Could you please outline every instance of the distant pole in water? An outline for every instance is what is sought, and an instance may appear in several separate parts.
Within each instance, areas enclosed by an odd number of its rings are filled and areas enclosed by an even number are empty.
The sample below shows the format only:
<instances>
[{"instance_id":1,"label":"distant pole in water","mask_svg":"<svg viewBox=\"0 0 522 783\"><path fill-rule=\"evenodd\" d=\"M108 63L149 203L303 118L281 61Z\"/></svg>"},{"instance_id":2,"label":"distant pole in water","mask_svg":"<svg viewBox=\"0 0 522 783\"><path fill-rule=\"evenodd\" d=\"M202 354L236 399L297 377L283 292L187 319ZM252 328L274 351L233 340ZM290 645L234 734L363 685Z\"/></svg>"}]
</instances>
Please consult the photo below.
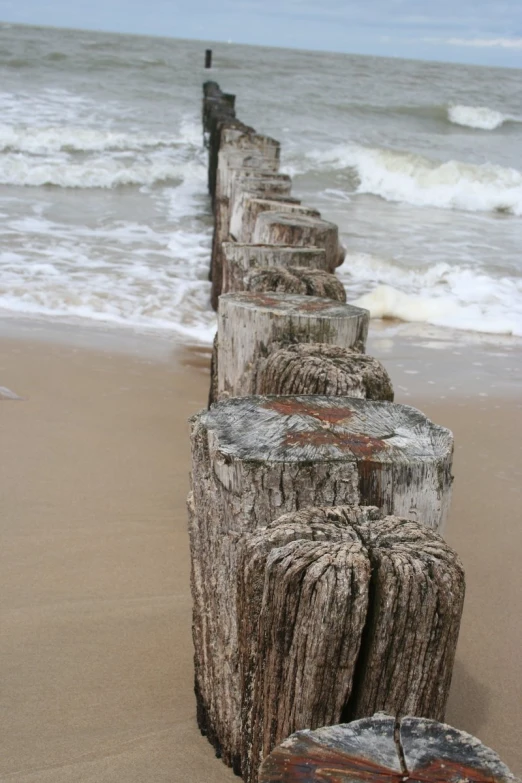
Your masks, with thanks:
<instances>
[{"instance_id":1,"label":"distant pole in water","mask_svg":"<svg viewBox=\"0 0 522 783\"><path fill-rule=\"evenodd\" d=\"M212 50L208 48L205 52L205 68L209 70L212 66Z\"/></svg>"}]
</instances>

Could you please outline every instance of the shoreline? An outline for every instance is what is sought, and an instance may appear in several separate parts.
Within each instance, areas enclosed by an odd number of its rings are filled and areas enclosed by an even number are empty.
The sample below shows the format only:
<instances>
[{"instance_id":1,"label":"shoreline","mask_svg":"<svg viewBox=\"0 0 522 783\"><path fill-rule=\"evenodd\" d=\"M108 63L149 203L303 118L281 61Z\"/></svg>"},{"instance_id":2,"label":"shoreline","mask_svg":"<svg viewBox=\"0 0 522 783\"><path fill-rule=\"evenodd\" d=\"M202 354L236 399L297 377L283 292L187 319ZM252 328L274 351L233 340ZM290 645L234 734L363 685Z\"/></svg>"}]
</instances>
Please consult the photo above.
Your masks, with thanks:
<instances>
[{"instance_id":1,"label":"shoreline","mask_svg":"<svg viewBox=\"0 0 522 783\"><path fill-rule=\"evenodd\" d=\"M366 351L384 364L392 379L397 401L414 405L417 398L449 399L453 397L482 400L489 397L516 397L522 389L522 338L484 333L464 332L418 323L371 319ZM176 331L143 329L85 320L13 314L0 311L0 340L24 340L139 358L154 362L179 362L205 370L210 362L212 344L184 339Z\"/></svg>"},{"instance_id":2,"label":"shoreline","mask_svg":"<svg viewBox=\"0 0 522 783\"><path fill-rule=\"evenodd\" d=\"M196 726L193 694L188 538L185 503L190 465L187 418L205 405L208 388L207 352L170 344L170 353L144 356L142 338L128 341L124 352L107 338L104 352L51 339L8 338L0 332L0 383L21 396L23 401L0 400L4 449L9 456L0 486L5 503L0 593L6 617L3 643L6 719L1 729L7 749L0 771L18 783L67 783L86 780L171 781L173 769L186 781L220 783L236 779L214 756ZM419 407L438 424L450 427L455 433L454 494L445 536L463 560L467 576L467 594L447 717L448 722L477 736L496 751L515 773L522 771L522 753L518 742L522 697L519 656L522 640L516 618L522 592L522 578L518 564L522 532L517 520L521 491L520 448L522 425L520 398L504 389L502 395L471 399L460 393L442 400L436 385L424 384L413 374L408 393L397 390L396 401ZM420 347L414 355L402 348L383 357L395 381L404 363L418 361ZM447 376L447 350L431 350L430 377Z\"/></svg>"}]
</instances>

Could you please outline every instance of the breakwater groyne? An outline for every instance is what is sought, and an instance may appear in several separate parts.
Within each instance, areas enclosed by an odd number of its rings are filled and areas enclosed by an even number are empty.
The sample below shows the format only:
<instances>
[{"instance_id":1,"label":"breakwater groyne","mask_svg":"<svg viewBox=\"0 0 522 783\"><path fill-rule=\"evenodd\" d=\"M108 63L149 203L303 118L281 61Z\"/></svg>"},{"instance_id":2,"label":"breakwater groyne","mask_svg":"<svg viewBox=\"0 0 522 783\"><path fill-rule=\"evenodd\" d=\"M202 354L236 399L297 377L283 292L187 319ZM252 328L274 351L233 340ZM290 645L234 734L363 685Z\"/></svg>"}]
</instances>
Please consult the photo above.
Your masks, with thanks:
<instances>
[{"instance_id":1,"label":"breakwater groyne","mask_svg":"<svg viewBox=\"0 0 522 783\"><path fill-rule=\"evenodd\" d=\"M192 418L192 484L188 502L191 551L196 700L199 726L225 763L249 783L319 779L300 775L296 757L312 771L314 759L353 759L353 736L363 737L360 760L366 765L365 780L382 780L375 771L379 764L398 779L408 779L401 737L409 732L412 758L424 735L434 738L424 781L437 780L445 759L490 774L489 780L507 779L508 772L492 752L476 743L474 757L465 735L442 725L450 684L464 600L465 576L460 559L441 537L451 500L453 435L414 408L394 403L392 383L383 365L365 353L370 313L346 303L346 295L335 271L345 258L337 226L291 195L291 178L279 171L280 143L238 120L233 96L222 92L215 82L205 83L203 99L203 129L209 156L208 185L215 219L211 263L212 305L218 312L218 326L213 352L209 409ZM331 728L286 741L297 730ZM390 746L384 759L377 749Z\"/></svg>"}]
</instances>

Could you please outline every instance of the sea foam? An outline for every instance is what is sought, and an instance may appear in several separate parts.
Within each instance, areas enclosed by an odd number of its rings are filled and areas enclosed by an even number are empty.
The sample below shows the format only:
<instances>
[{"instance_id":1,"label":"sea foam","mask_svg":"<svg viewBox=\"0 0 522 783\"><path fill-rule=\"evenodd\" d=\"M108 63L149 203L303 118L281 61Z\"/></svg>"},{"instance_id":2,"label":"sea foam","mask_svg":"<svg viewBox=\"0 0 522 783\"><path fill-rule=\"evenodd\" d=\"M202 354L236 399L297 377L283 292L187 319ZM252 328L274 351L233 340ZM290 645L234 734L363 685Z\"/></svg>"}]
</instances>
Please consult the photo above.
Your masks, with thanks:
<instances>
[{"instance_id":1,"label":"sea foam","mask_svg":"<svg viewBox=\"0 0 522 783\"><path fill-rule=\"evenodd\" d=\"M474 164L452 160L443 162L405 151L381 148L371 148L346 143L326 151L307 153L314 168L329 170L341 167L355 170L358 182L357 192L377 195L389 201L405 202L417 206L431 206L469 211L499 211L522 216L522 172L488 163Z\"/></svg>"},{"instance_id":2,"label":"sea foam","mask_svg":"<svg viewBox=\"0 0 522 783\"><path fill-rule=\"evenodd\" d=\"M343 265L338 271L346 286L350 302L369 310L372 317L425 323L476 332L522 336L522 280L504 277L496 278L483 271L467 266L451 266L446 263L439 263L423 268L405 268L394 262L364 253L349 253Z\"/></svg>"},{"instance_id":3,"label":"sea foam","mask_svg":"<svg viewBox=\"0 0 522 783\"><path fill-rule=\"evenodd\" d=\"M461 126L484 130L494 130L502 126L506 121L515 120L515 118L505 115L498 111L482 106L453 105L448 107L448 118L451 123Z\"/></svg>"}]
</instances>

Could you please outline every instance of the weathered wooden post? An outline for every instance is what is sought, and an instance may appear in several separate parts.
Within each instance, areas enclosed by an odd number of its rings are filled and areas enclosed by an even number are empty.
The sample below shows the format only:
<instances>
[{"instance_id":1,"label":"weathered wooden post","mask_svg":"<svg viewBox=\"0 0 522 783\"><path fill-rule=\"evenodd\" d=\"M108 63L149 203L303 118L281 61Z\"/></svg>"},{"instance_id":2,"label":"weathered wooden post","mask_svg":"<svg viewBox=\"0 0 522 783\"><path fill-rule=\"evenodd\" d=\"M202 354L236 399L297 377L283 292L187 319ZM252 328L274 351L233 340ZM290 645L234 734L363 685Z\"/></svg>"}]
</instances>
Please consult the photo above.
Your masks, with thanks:
<instances>
[{"instance_id":1,"label":"weathered wooden post","mask_svg":"<svg viewBox=\"0 0 522 783\"><path fill-rule=\"evenodd\" d=\"M297 295L239 292L221 296L218 317L218 393L220 397L251 395L256 387L256 374L262 371L263 363L272 351L294 343L325 343L364 350L369 322L368 312L359 308L326 299Z\"/></svg>"},{"instance_id":2,"label":"weathered wooden post","mask_svg":"<svg viewBox=\"0 0 522 783\"><path fill-rule=\"evenodd\" d=\"M211 301L213 307L217 310L217 301L222 289L222 242L229 240L230 222L230 200L234 181L239 169L249 169L257 172L276 173L279 165L280 144L272 138L253 133L239 131L233 128L227 128L221 133L216 182L214 209L215 219L212 249L210 280L212 280Z\"/></svg>"},{"instance_id":3,"label":"weathered wooden post","mask_svg":"<svg viewBox=\"0 0 522 783\"><path fill-rule=\"evenodd\" d=\"M298 729L315 728L374 714L375 710L443 719L449 690L464 598L464 572L458 557L437 533L418 523L398 517L385 517L373 507L310 508L284 515L271 525L243 536L239 545L237 610L240 682L242 702L242 774L246 783L256 783L259 764L279 742Z\"/></svg>"},{"instance_id":4,"label":"weathered wooden post","mask_svg":"<svg viewBox=\"0 0 522 783\"><path fill-rule=\"evenodd\" d=\"M340 246L337 225L317 218L290 214L282 212L271 211L259 214L251 242L255 244L265 244L324 247L327 257L328 271L333 272L335 268L341 264L344 259L344 249Z\"/></svg>"},{"instance_id":5,"label":"weathered wooden post","mask_svg":"<svg viewBox=\"0 0 522 783\"><path fill-rule=\"evenodd\" d=\"M241 752L240 693L236 606L237 540L240 535L268 525L282 514L309 506L376 505L385 512L416 519L429 527L439 528L445 517L450 498L453 440L450 432L430 422L422 413L406 406L354 398L310 397L241 397L219 403L192 419L192 465L189 525L192 570L193 624L198 722L226 763L239 770Z\"/></svg>"},{"instance_id":6,"label":"weathered wooden post","mask_svg":"<svg viewBox=\"0 0 522 783\"><path fill-rule=\"evenodd\" d=\"M417 783L517 783L516 779L494 751L482 744L477 738L443 723L412 716L397 717L378 714L352 723L321 728L315 731L299 731L280 744L264 762L260 770L259 783L322 783L325 779L337 783L345 782L356 783L399 783L406 781Z\"/></svg>"},{"instance_id":7,"label":"weathered wooden post","mask_svg":"<svg viewBox=\"0 0 522 783\"><path fill-rule=\"evenodd\" d=\"M237 197L231 212L230 233L231 238L239 242L251 242L253 236L257 218L263 212L270 211L285 212L312 217L320 218L320 213L315 209L301 205L300 200L287 197L273 198L261 198L249 193L244 193Z\"/></svg>"},{"instance_id":8,"label":"weathered wooden post","mask_svg":"<svg viewBox=\"0 0 522 783\"><path fill-rule=\"evenodd\" d=\"M342 303L346 303L346 291L342 283L335 275L320 269L313 269L297 267L271 267L251 270L244 279L245 291L264 293L270 292L296 294L331 299Z\"/></svg>"},{"instance_id":9,"label":"weathered wooden post","mask_svg":"<svg viewBox=\"0 0 522 783\"><path fill-rule=\"evenodd\" d=\"M270 172L263 173L252 169L244 169L238 168L233 173L233 179L230 200L232 212L237 200L245 194L249 194L253 197L270 198L274 196L280 197L285 196L290 200L290 195L292 184L291 178L287 175ZM294 199L296 203L300 203L298 199Z\"/></svg>"},{"instance_id":10,"label":"weathered wooden post","mask_svg":"<svg viewBox=\"0 0 522 783\"><path fill-rule=\"evenodd\" d=\"M353 350L333 345L311 343L285 346L271 353L256 377L256 386L253 393L263 395L316 394L326 396L345 396L393 402L394 394L391 380L386 370L381 363L372 357Z\"/></svg>"},{"instance_id":11,"label":"weathered wooden post","mask_svg":"<svg viewBox=\"0 0 522 783\"><path fill-rule=\"evenodd\" d=\"M205 69L210 69L212 66L212 50L210 49L206 49L205 52Z\"/></svg>"},{"instance_id":12,"label":"weathered wooden post","mask_svg":"<svg viewBox=\"0 0 522 783\"><path fill-rule=\"evenodd\" d=\"M279 267L297 267L328 271L325 249L321 248L247 244L241 243L227 242L222 245L223 253L223 282L222 293L235 292L245 290L245 280L251 271L262 268Z\"/></svg>"}]
</instances>

